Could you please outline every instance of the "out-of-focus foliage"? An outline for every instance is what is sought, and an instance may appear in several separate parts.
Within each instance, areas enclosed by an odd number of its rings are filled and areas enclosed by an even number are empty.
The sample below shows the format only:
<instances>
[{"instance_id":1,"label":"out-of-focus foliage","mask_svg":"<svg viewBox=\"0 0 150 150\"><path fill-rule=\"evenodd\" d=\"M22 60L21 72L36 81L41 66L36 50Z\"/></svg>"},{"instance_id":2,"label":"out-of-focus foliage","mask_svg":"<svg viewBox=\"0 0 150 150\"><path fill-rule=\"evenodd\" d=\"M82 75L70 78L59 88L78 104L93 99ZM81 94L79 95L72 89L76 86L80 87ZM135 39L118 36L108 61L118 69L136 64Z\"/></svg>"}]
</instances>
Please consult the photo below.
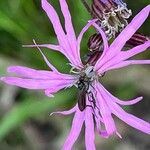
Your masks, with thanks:
<instances>
[{"instance_id":1,"label":"out-of-focus foliage","mask_svg":"<svg viewBox=\"0 0 150 150\"><path fill-rule=\"evenodd\" d=\"M44 62L39 52L35 49L27 48L23 48L22 45L28 44L32 44L32 39L34 39L39 43L57 43L57 41L51 24L48 19L48 18L42 10L40 4L40 0L0 0L0 76L6 75L5 74L7 66L13 65L24 65L32 68L41 69L49 69ZM55 98L48 98L41 92L36 91L36 92L20 89L13 87L16 90L11 93L9 88L10 87L0 83L0 92L1 96L0 103L0 149L11 149L11 144L13 145L10 137L14 135L19 137L19 138L23 137L21 133L16 132L18 127L21 131L24 125L30 120L37 118L45 118L45 116L48 116L48 112L51 112L57 109L57 110L70 108L76 101L76 92L74 89L62 91L55 96ZM77 36L86 23L90 16L86 10L83 6L80 0L67 0L70 8L76 33ZM114 76L110 76L106 77L107 82L104 81L107 87L115 94L121 97L130 98L136 96L138 91L135 83L127 77L127 81L120 85L120 82L115 84L108 79L112 77L116 80L118 79ZM44 49L44 53L48 56L49 60L62 72L69 72L70 67L66 58L61 54L48 49ZM136 2L131 0L127 0L128 7L132 9L133 12L133 16L138 12L144 7L150 3L149 0L136 0ZM85 34L81 47L81 52L82 56L87 50L86 42L89 36L94 30L90 30L89 32ZM150 21L147 21L144 25L140 30L142 33L150 35ZM61 14L59 6L58 0L48 0L53 4L57 10L60 16ZM145 54L140 56L145 58L150 57L149 53L143 53ZM69 130L70 123L67 123L67 130ZM58 140L57 144L64 142ZM32 148L28 145L26 148L30 147L31 150ZM63 18L61 17L61 18L63 24ZM141 93L145 94L142 90ZM50 120L51 116L47 119ZM6 105L7 103L12 105ZM111 146L113 144L110 142ZM60 129L63 130L63 127ZM113 146L110 147L113 149ZM143 77L145 76L143 73ZM61 123L62 119L59 123Z\"/></svg>"}]
</instances>

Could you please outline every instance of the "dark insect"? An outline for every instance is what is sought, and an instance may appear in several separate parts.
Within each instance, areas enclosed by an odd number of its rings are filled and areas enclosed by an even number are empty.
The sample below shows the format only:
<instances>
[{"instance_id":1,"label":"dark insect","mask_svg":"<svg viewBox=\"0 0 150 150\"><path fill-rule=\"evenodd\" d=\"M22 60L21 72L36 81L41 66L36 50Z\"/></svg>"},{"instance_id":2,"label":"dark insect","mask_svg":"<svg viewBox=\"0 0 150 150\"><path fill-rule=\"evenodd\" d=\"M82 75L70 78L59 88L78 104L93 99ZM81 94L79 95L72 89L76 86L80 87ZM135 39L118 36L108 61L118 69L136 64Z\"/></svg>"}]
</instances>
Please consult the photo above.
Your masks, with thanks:
<instances>
[{"instance_id":1,"label":"dark insect","mask_svg":"<svg viewBox=\"0 0 150 150\"><path fill-rule=\"evenodd\" d=\"M83 82L80 78L79 80L78 87L79 91L78 100L78 106L80 111L83 111L86 107L86 96L87 92L86 88L87 88L85 84L84 85L84 80Z\"/></svg>"},{"instance_id":2,"label":"dark insect","mask_svg":"<svg viewBox=\"0 0 150 150\"><path fill-rule=\"evenodd\" d=\"M90 85L91 86L93 79L92 79L94 75L93 73L93 69L92 69L89 67L87 67L86 70L83 71L80 75L78 82L77 81L77 86L79 91L78 102L78 106L80 111L84 111L87 106L92 107L92 106L86 104L86 99L91 99L93 100L89 102L93 102L94 107L95 105L95 100L93 94L89 89Z\"/></svg>"},{"instance_id":3,"label":"dark insect","mask_svg":"<svg viewBox=\"0 0 150 150\"><path fill-rule=\"evenodd\" d=\"M89 82L91 81L85 81L83 77L80 77L78 84L79 93L78 98L78 107L80 111L84 111L86 107L90 107L94 110L92 111L95 112L94 109L99 107L96 106L96 103L94 95L90 90L89 92L89 87L91 83ZM92 105L88 105L86 104L86 100L87 100L92 103Z\"/></svg>"},{"instance_id":4,"label":"dark insect","mask_svg":"<svg viewBox=\"0 0 150 150\"><path fill-rule=\"evenodd\" d=\"M77 85L79 90L78 102L78 106L81 112L82 111L86 108L86 98L88 91L90 82L89 82L87 78L86 80L86 75L85 74L81 76L80 77Z\"/></svg>"},{"instance_id":5,"label":"dark insect","mask_svg":"<svg viewBox=\"0 0 150 150\"><path fill-rule=\"evenodd\" d=\"M85 90L81 90L79 91L78 102L78 106L80 111L84 111L84 110L86 107L86 91Z\"/></svg>"}]
</instances>

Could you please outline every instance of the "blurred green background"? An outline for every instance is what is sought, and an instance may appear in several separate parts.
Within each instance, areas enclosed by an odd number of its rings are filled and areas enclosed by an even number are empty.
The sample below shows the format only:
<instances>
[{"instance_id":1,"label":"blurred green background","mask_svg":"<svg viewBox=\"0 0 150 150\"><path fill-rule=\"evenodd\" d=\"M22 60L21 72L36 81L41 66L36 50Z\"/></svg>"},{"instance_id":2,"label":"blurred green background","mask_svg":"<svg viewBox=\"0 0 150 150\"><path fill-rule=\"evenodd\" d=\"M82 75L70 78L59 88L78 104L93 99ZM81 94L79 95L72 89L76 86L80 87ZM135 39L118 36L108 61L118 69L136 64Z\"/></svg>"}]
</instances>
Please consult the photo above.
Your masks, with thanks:
<instances>
[{"instance_id":1,"label":"blurred green background","mask_svg":"<svg viewBox=\"0 0 150 150\"><path fill-rule=\"evenodd\" d=\"M49 113L58 110L64 110L72 107L76 102L77 92L75 88L62 91L55 95L55 97L51 99L47 97L40 91L32 91L19 88L1 83L0 86L0 150L59 150L63 143L70 129L72 116L65 117L60 115L56 116L49 116ZM22 65L38 69L48 69L37 49L23 48L22 45L31 44L33 39L35 39L37 43L57 43L57 41L52 26L44 12L42 11L39 0L0 0L0 76L6 75L6 68L11 65ZM150 66L135 66L107 73L103 79L103 83L111 93L123 99L137 97L135 96L144 95L144 100L135 106L134 107L124 108L128 111L150 122L150 108L149 110L150 102ZM106 140L96 135L96 140L97 150L103 149L104 150L135 150L150 150L150 137L126 125L118 120L116 120L119 130L123 136L122 141L116 137ZM69 5L76 33L77 36L90 17L80 0L68 0ZM54 52L48 49L42 49L51 62L62 72L67 72L71 69L66 59L63 55L57 52ZM125 2L128 4L128 8L132 9L133 15L131 18L144 7L150 3L150 0L139 0L133 1L129 0ZM81 48L82 57L87 51L87 47L86 45L88 37L93 33L90 30L84 37ZM149 36L150 36L150 19L148 19L139 31ZM77 142L75 149L80 150L84 150L84 131ZM60 16L61 15L58 0L48 0L54 5ZM138 58L150 58L149 50L145 53L141 54ZM63 18L61 17L61 21L63 22Z\"/></svg>"}]
</instances>

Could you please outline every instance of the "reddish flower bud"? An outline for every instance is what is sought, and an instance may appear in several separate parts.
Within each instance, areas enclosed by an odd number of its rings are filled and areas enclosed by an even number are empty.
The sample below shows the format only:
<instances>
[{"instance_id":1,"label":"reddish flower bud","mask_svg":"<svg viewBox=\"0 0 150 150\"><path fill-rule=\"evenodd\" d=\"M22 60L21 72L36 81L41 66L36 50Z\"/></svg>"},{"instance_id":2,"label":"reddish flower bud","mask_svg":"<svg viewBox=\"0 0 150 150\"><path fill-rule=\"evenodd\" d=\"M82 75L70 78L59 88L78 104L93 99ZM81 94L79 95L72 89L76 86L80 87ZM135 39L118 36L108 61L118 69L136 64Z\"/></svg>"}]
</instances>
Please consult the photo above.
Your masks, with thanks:
<instances>
[{"instance_id":1,"label":"reddish flower bud","mask_svg":"<svg viewBox=\"0 0 150 150\"><path fill-rule=\"evenodd\" d=\"M101 35L97 33L96 33L90 37L88 43L88 48L90 51L88 53L85 57L84 64L86 64L95 65L97 61L100 57L102 55L103 49L103 43Z\"/></svg>"},{"instance_id":2,"label":"reddish flower bud","mask_svg":"<svg viewBox=\"0 0 150 150\"><path fill-rule=\"evenodd\" d=\"M133 47L143 44L147 41L150 40L150 38L146 36L139 33L135 33L130 39L131 40L128 40L126 44L127 44L127 46Z\"/></svg>"}]
</instances>

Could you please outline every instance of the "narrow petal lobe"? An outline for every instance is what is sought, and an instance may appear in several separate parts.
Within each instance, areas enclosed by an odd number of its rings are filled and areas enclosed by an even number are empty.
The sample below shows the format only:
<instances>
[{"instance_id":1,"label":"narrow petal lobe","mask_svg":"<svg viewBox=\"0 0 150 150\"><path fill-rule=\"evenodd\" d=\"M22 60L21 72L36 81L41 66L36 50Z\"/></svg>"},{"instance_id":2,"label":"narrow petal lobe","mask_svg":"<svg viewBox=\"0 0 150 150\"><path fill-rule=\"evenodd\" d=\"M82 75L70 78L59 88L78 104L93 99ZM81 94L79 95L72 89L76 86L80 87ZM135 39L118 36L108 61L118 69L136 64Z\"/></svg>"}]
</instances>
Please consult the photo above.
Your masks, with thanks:
<instances>
[{"instance_id":1,"label":"narrow petal lobe","mask_svg":"<svg viewBox=\"0 0 150 150\"><path fill-rule=\"evenodd\" d=\"M81 113L79 109L78 111L76 111L72 124L71 130L63 146L62 150L72 150L72 148L79 135L81 131L84 120L84 114L82 111Z\"/></svg>"}]
</instances>

